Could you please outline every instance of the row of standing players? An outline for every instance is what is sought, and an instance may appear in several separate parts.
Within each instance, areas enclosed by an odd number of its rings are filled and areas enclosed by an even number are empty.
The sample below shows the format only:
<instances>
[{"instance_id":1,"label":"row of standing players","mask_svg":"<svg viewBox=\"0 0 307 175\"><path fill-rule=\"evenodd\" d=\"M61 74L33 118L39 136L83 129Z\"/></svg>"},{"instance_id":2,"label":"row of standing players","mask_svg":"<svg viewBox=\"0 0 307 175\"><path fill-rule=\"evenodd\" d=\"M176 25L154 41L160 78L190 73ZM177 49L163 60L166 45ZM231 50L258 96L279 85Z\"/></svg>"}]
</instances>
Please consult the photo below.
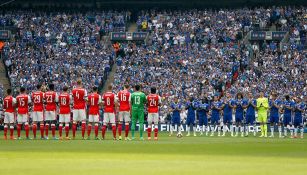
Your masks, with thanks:
<instances>
[{"instance_id":1,"label":"row of standing players","mask_svg":"<svg viewBox=\"0 0 307 175\"><path fill-rule=\"evenodd\" d=\"M252 93L248 93L247 98L244 98L242 93L238 93L234 99L230 93L226 93L226 97L220 100L219 96L214 96L212 101L205 97L198 100L191 98L185 103L180 103L177 97L171 105L172 111L172 120L173 126L171 129L171 136L175 128L180 128L180 116L182 109L187 110L187 116L186 123L188 126L188 131L187 136L190 136L191 125L193 127L194 135L196 137L196 117L198 118L198 122L201 131L200 134L206 133L207 136L211 129L211 136L213 136L217 127L218 136L225 136L228 128L230 128L231 136L239 136L239 129L242 137L248 136L249 132L248 126L250 125L254 126L254 136L256 136L256 125L257 121L256 117L256 113L258 110L258 121L259 121L262 133L260 137L267 137L267 122L270 123L270 127L271 135L268 137L274 137L274 131L277 126L280 138L286 137L289 130L292 137L297 137L298 130L300 130L300 137L303 138L304 128L304 120L303 113L306 108L305 104L300 97L295 97L292 101L289 95L285 95L284 100L277 99L277 94L273 92L270 99L267 104L263 103L264 107L261 113L261 98L255 99ZM263 93L259 95L265 100ZM269 122L267 119L267 112L269 115ZM209 117L211 121L209 126L208 122ZM181 135L180 129L179 130L177 135ZM259 118L259 114L263 115Z\"/></svg>"},{"instance_id":2,"label":"row of standing players","mask_svg":"<svg viewBox=\"0 0 307 175\"><path fill-rule=\"evenodd\" d=\"M23 124L27 140L30 139L29 134L30 129L29 118L32 117L32 129L35 140L39 124L41 139L49 139L48 134L51 125L52 139L58 139L55 135L56 131L56 125L57 107L59 116L59 139L69 139L69 134L71 119L71 105L73 106L72 115L73 115L72 126L72 135L74 140L76 135L77 125L80 121L81 127L82 138L85 139L85 132L87 131L87 138L90 139L91 131L94 127L95 139L100 140L98 136L99 124L99 111L102 105L104 110L103 121L103 125L101 129L102 139L105 139L105 135L108 123L112 126L113 139L116 140L117 128L119 136L118 139L122 141L122 124L124 121L125 140L133 140L136 127L136 122L139 121L140 125L140 139L143 140L144 120L144 110L145 104L147 104L148 116L148 123L154 124L154 139L158 140L158 125L159 117L158 112L161 102L161 98L156 93L156 87L151 88L151 93L146 97L142 91L140 85L135 85L135 92L131 94L128 90L130 85L125 85L125 88L117 94L112 93L112 85L109 85L107 90L102 96L98 94L98 87L93 87L92 93L88 95L86 89L82 88L82 82L78 79L77 86L69 93L67 85L64 87L62 92L58 95L54 90L54 84L50 84L48 92L42 92L42 85L37 85L37 90L30 95L27 94L24 87L20 87L20 93L15 99L11 94L11 90L7 89L7 96L3 99L4 119L4 138L7 139L8 130L10 130L10 139L15 139L13 135L14 134L15 112L17 115L17 139L21 139L21 132ZM148 125L148 140L151 140L152 125ZM118 112L118 124L116 128L116 122L115 113ZM133 137L130 139L128 136L130 128ZM29 117L29 107L32 106L32 111ZM62 136L63 128L65 131L65 137ZM88 107L88 119L87 118L86 109ZM132 122L131 128L129 123ZM119 111L116 111L117 107ZM88 120L88 124L85 123Z\"/></svg>"}]
</instances>

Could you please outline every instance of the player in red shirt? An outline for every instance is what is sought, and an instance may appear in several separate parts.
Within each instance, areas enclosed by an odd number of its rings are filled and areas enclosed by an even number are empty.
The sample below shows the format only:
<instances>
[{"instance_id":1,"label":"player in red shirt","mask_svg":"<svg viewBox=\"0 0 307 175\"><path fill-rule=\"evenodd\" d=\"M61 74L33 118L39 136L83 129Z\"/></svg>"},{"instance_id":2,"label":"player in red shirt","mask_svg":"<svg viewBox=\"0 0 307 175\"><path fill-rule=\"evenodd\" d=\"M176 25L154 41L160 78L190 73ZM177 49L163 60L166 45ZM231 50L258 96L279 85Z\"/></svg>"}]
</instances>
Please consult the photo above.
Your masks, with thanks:
<instances>
[{"instance_id":1,"label":"player in red shirt","mask_svg":"<svg viewBox=\"0 0 307 175\"><path fill-rule=\"evenodd\" d=\"M55 123L56 125L56 111L57 107L56 104L58 101L58 96L56 92L54 90L54 84L49 84L49 92L48 90L45 94L45 98L44 99L46 104L45 109L46 112L44 113L46 114L45 117L46 117L45 120L46 124L45 127L45 131L46 139L50 139L48 137L49 125L51 124L52 135L53 139L57 139L55 136L55 132L56 128Z\"/></svg>"},{"instance_id":2,"label":"player in red shirt","mask_svg":"<svg viewBox=\"0 0 307 175\"><path fill-rule=\"evenodd\" d=\"M151 139L152 123L154 123L154 139L157 140L158 138L158 126L159 116L158 111L159 113L159 107L161 103L161 99L159 95L156 94L156 87L151 87L151 95L150 93L147 97L148 115L148 120L147 118L148 124L148 130L147 128L148 136L148 140L152 140Z\"/></svg>"},{"instance_id":3,"label":"player in red shirt","mask_svg":"<svg viewBox=\"0 0 307 175\"><path fill-rule=\"evenodd\" d=\"M44 126L43 119L44 103L43 105L44 94L41 90L41 85L39 84L36 86L37 90L37 91L32 93L33 108L32 115L32 122L33 120L32 127L33 135L34 139L36 139L36 135L37 125L38 121L40 123L40 127L41 139L44 139Z\"/></svg>"},{"instance_id":4,"label":"player in red shirt","mask_svg":"<svg viewBox=\"0 0 307 175\"><path fill-rule=\"evenodd\" d=\"M70 116L71 112L70 105L72 100L72 96L68 93L68 87L66 86L63 87L63 92L60 94L58 98L59 102L58 101L59 105L59 132L60 140L62 140L62 134L63 126L65 123L65 128L66 140L70 140L69 135L69 130Z\"/></svg>"},{"instance_id":5,"label":"player in red shirt","mask_svg":"<svg viewBox=\"0 0 307 175\"><path fill-rule=\"evenodd\" d=\"M121 136L122 126L123 121L125 121L125 140L131 140L128 138L129 128L129 124L131 120L130 115L130 101L129 101L131 93L127 90L129 89L129 85L125 85L124 88L124 90L120 91L117 95L119 102L119 112L118 117L119 121L118 128L119 140L123 139L122 138Z\"/></svg>"},{"instance_id":6,"label":"player in red shirt","mask_svg":"<svg viewBox=\"0 0 307 175\"><path fill-rule=\"evenodd\" d=\"M79 78L79 80L77 80L77 87L72 90L73 104L73 125L72 127L73 137L74 140L76 131L77 127L77 123L79 122L82 122L81 129L82 127L82 137L84 140L84 136L86 128L86 112L85 112L87 97L87 93L86 89L82 88L82 82Z\"/></svg>"},{"instance_id":7,"label":"player in red shirt","mask_svg":"<svg viewBox=\"0 0 307 175\"><path fill-rule=\"evenodd\" d=\"M10 126L10 138L11 140L15 139L13 135L14 131L14 120L15 120L14 116L16 100L11 94L11 89L7 89L7 95L4 99L3 101L4 119L4 139L6 140L7 138L8 126Z\"/></svg>"},{"instance_id":8,"label":"player in red shirt","mask_svg":"<svg viewBox=\"0 0 307 175\"><path fill-rule=\"evenodd\" d=\"M116 131L115 114L115 105L117 102L118 101L116 96L112 91L112 85L109 85L108 88L107 92L103 94L104 113L102 132L102 139L106 138L105 137L105 134L107 126L107 124L111 123L112 127L113 139L116 140Z\"/></svg>"},{"instance_id":9,"label":"player in red shirt","mask_svg":"<svg viewBox=\"0 0 307 175\"><path fill-rule=\"evenodd\" d=\"M16 97L17 109L18 109L17 112L17 131L18 139L21 139L20 135L22 126L24 123L24 127L26 135L26 139L30 139L29 136L29 131L28 114L28 107L31 102L31 100L30 96L26 94L26 89L23 87L21 87L20 90L20 94Z\"/></svg>"},{"instance_id":10,"label":"player in red shirt","mask_svg":"<svg viewBox=\"0 0 307 175\"><path fill-rule=\"evenodd\" d=\"M99 140L98 136L98 132L99 124L98 126L99 118L99 107L102 102L102 98L101 97L98 93L98 89L97 87L93 87L93 93L91 93L88 97L89 112L88 110L89 117L88 122L89 120L87 133L88 135L88 139L90 139L91 130L92 128L92 124L94 125L95 139L98 140Z\"/></svg>"}]
</instances>

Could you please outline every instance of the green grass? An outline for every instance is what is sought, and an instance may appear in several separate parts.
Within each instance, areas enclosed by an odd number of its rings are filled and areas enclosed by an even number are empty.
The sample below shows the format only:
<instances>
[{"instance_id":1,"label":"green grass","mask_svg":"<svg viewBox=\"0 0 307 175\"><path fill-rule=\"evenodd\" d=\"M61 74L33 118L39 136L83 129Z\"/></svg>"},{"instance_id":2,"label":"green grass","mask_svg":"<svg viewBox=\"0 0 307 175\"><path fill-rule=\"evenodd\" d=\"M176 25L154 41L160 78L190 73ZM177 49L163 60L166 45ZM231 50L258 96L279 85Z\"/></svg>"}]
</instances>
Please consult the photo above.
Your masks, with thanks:
<instances>
[{"instance_id":1,"label":"green grass","mask_svg":"<svg viewBox=\"0 0 307 175\"><path fill-rule=\"evenodd\" d=\"M39 140L19 140L13 141L0 139L0 175L12 174L16 175L21 174L36 174L40 175L59 174L84 174L88 175L93 174L117 174L121 175L140 174L152 175L163 174L173 174L177 175L184 174L208 174L212 175L219 174L251 175L255 174L260 175L270 175L274 174L281 175L305 175L307 166L307 144L306 139L300 139L258 138L250 137L246 138L214 137L184 137L180 139L173 137L168 137L166 133L160 134L159 141L120 141L106 140L102 141L90 140L73 140L69 141ZM1 139L4 132L0 132ZM111 134L106 136L111 139Z\"/></svg>"}]
</instances>

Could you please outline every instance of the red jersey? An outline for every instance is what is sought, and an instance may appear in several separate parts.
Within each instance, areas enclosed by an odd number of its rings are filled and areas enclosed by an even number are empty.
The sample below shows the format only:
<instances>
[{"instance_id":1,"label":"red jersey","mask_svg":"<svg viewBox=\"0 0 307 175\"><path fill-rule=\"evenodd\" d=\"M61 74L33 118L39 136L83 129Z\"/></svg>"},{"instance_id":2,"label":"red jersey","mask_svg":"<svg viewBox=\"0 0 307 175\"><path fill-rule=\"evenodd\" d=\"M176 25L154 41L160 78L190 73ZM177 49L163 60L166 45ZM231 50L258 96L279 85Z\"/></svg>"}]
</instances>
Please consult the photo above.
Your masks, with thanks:
<instances>
[{"instance_id":1,"label":"red jersey","mask_svg":"<svg viewBox=\"0 0 307 175\"><path fill-rule=\"evenodd\" d=\"M76 88L72 90L72 95L74 103L74 109L85 109L86 106L87 92L85 89L81 88Z\"/></svg>"},{"instance_id":2,"label":"red jersey","mask_svg":"<svg viewBox=\"0 0 307 175\"><path fill-rule=\"evenodd\" d=\"M109 113L114 113L115 111L115 101L117 101L116 95L114 93L110 92L106 92L103 96L104 106L104 112Z\"/></svg>"},{"instance_id":3,"label":"red jersey","mask_svg":"<svg viewBox=\"0 0 307 175\"><path fill-rule=\"evenodd\" d=\"M119 111L130 111L130 100L129 102L130 96L130 92L126 90L122 90L124 91L120 91L117 96L118 96L119 100Z\"/></svg>"},{"instance_id":4,"label":"red jersey","mask_svg":"<svg viewBox=\"0 0 307 175\"><path fill-rule=\"evenodd\" d=\"M99 105L102 101L101 97L100 95L96 93L93 93L88 96L89 104L89 114L92 115L98 115L99 113Z\"/></svg>"},{"instance_id":5,"label":"red jersey","mask_svg":"<svg viewBox=\"0 0 307 175\"><path fill-rule=\"evenodd\" d=\"M47 111L56 111L56 102L58 101L58 97L56 92L52 91L47 91L45 94L46 110Z\"/></svg>"},{"instance_id":6,"label":"red jersey","mask_svg":"<svg viewBox=\"0 0 307 175\"><path fill-rule=\"evenodd\" d=\"M150 94L147 96L148 112L149 113L158 113L159 109L159 103L161 103L161 99L160 99L159 95L155 94Z\"/></svg>"},{"instance_id":7,"label":"red jersey","mask_svg":"<svg viewBox=\"0 0 307 175\"><path fill-rule=\"evenodd\" d=\"M44 93L40 91L35 91L37 92L33 92L32 95L33 107L33 111L37 111L42 112L44 109L43 98L44 100Z\"/></svg>"},{"instance_id":8,"label":"red jersey","mask_svg":"<svg viewBox=\"0 0 307 175\"><path fill-rule=\"evenodd\" d=\"M60 94L58 98L59 98L59 114L70 114L70 101L71 97L70 94L66 93L61 93L63 94Z\"/></svg>"},{"instance_id":9,"label":"red jersey","mask_svg":"<svg viewBox=\"0 0 307 175\"><path fill-rule=\"evenodd\" d=\"M15 107L16 99L10 95L6 97L5 97L3 101L3 108L5 111L6 112L14 113L13 112L15 111Z\"/></svg>"},{"instance_id":10,"label":"red jersey","mask_svg":"<svg viewBox=\"0 0 307 175\"><path fill-rule=\"evenodd\" d=\"M31 103L31 98L26 94L21 94L16 97L17 106L18 110L17 109L18 114L28 114L28 104Z\"/></svg>"}]
</instances>

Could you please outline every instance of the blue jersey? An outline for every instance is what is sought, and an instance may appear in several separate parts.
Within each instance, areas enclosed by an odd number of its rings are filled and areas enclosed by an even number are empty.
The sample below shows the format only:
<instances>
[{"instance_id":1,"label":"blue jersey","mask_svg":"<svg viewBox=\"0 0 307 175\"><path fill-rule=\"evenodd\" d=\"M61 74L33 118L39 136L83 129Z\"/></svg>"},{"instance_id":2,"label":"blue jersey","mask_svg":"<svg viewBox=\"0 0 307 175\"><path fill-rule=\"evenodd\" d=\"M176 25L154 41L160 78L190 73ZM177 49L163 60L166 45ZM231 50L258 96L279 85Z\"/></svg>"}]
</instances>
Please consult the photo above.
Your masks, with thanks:
<instances>
[{"instance_id":1,"label":"blue jersey","mask_svg":"<svg viewBox=\"0 0 307 175\"><path fill-rule=\"evenodd\" d=\"M188 110L187 115L188 116L195 116L195 111L197 107L197 102L195 101L191 102L187 102L186 105L186 109Z\"/></svg>"},{"instance_id":2,"label":"blue jersey","mask_svg":"<svg viewBox=\"0 0 307 175\"><path fill-rule=\"evenodd\" d=\"M232 113L232 108L231 107L233 104L234 103L232 99L228 100L225 100L223 104L224 105L223 109L224 117L226 115L230 115L231 117Z\"/></svg>"},{"instance_id":3,"label":"blue jersey","mask_svg":"<svg viewBox=\"0 0 307 175\"><path fill-rule=\"evenodd\" d=\"M173 116L180 116L180 112L182 107L180 103L173 103L172 102L171 107L173 110Z\"/></svg>"},{"instance_id":4,"label":"blue jersey","mask_svg":"<svg viewBox=\"0 0 307 175\"><path fill-rule=\"evenodd\" d=\"M277 100L270 100L269 102L270 112L270 116L273 117L278 117L279 115L278 116L279 112L279 108L282 103L280 100L276 99ZM278 108L276 107L277 105L278 107Z\"/></svg>"},{"instance_id":5,"label":"blue jersey","mask_svg":"<svg viewBox=\"0 0 307 175\"><path fill-rule=\"evenodd\" d=\"M283 102L284 108L284 116L290 116L291 118L292 110L293 106L294 108L294 102L292 101L285 101ZM290 109L286 108L288 107L292 108Z\"/></svg>"},{"instance_id":6,"label":"blue jersey","mask_svg":"<svg viewBox=\"0 0 307 175\"><path fill-rule=\"evenodd\" d=\"M245 100L243 99L237 99L235 100L236 112L236 116L238 114L243 115L243 110L244 112L243 106L245 106L247 104Z\"/></svg>"},{"instance_id":7,"label":"blue jersey","mask_svg":"<svg viewBox=\"0 0 307 175\"><path fill-rule=\"evenodd\" d=\"M197 107L199 115L205 115L206 116L209 109L209 104L200 102L197 104Z\"/></svg>"},{"instance_id":8,"label":"blue jersey","mask_svg":"<svg viewBox=\"0 0 307 175\"><path fill-rule=\"evenodd\" d=\"M221 108L222 106L222 102L218 101L214 101L211 103L212 113L212 117L219 117L220 113L220 110L216 109L217 108Z\"/></svg>"},{"instance_id":9,"label":"blue jersey","mask_svg":"<svg viewBox=\"0 0 307 175\"><path fill-rule=\"evenodd\" d=\"M299 110L305 110L305 106L304 102L300 102L302 103L295 104L294 110L295 114L295 118L299 118L298 119L302 118L302 111Z\"/></svg>"},{"instance_id":10,"label":"blue jersey","mask_svg":"<svg viewBox=\"0 0 307 175\"><path fill-rule=\"evenodd\" d=\"M255 115L255 107L253 106L256 106L257 102L256 103L256 99L248 99L250 100L246 101L247 105L246 115L250 115L253 116Z\"/></svg>"}]
</instances>

